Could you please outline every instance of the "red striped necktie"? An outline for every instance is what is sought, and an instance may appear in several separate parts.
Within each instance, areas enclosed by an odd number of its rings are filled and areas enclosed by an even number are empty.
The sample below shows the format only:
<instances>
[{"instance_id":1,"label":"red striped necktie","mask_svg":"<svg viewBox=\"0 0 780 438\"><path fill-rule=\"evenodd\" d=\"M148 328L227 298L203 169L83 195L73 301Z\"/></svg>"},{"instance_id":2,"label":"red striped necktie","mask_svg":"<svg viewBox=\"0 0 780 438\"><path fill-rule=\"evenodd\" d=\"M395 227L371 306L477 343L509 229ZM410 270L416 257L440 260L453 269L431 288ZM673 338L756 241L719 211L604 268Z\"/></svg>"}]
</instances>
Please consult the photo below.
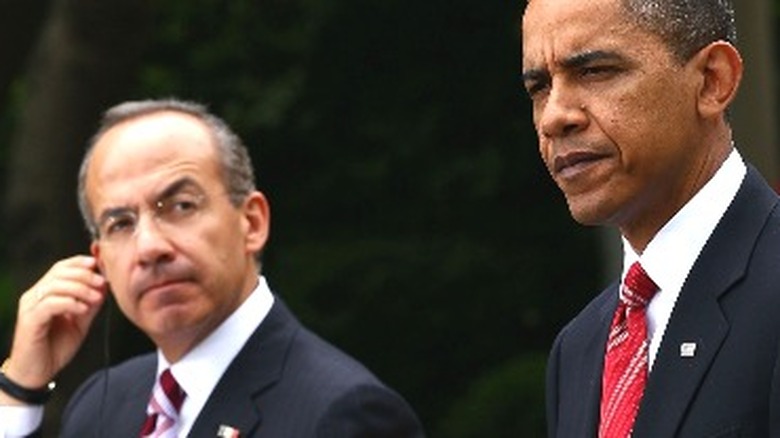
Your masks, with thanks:
<instances>
[{"instance_id":1,"label":"red striped necktie","mask_svg":"<svg viewBox=\"0 0 780 438\"><path fill-rule=\"evenodd\" d=\"M646 315L646 306L658 289L657 285L652 281L637 261L630 268L620 292L620 300L614 316L607 343L602 384L601 418L599 430L599 438L624 438L630 436L643 394L648 374L648 345Z\"/></svg>"},{"instance_id":2,"label":"red striped necktie","mask_svg":"<svg viewBox=\"0 0 780 438\"><path fill-rule=\"evenodd\" d=\"M177 422L180 409L186 395L173 376L170 369L166 369L161 375L155 386L147 408L147 417L141 432L141 437L166 438L172 438L176 436L176 430L175 426Z\"/></svg>"}]
</instances>

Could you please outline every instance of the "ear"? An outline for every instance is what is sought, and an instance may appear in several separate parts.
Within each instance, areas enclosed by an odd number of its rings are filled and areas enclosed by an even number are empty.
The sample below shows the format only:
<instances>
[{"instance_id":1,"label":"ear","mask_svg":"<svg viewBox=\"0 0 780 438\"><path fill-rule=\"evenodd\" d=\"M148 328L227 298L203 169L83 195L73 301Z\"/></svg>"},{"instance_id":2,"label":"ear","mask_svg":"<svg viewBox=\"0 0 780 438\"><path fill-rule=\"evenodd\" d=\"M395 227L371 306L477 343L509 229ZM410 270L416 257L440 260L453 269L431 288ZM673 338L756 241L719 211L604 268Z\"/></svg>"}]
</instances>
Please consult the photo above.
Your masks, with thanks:
<instances>
[{"instance_id":1,"label":"ear","mask_svg":"<svg viewBox=\"0 0 780 438\"><path fill-rule=\"evenodd\" d=\"M101 272L105 272L103 268L103 262L101 258L100 252L100 248L99 244L97 240L92 240L90 247L90 251L91 255L95 258L98 268Z\"/></svg>"},{"instance_id":2,"label":"ear","mask_svg":"<svg viewBox=\"0 0 780 438\"><path fill-rule=\"evenodd\" d=\"M723 41L717 41L700 50L694 57L695 67L703 79L698 95L698 109L701 116L707 118L718 116L724 113L734 98L741 80L743 71L743 65L741 57L737 49L730 43Z\"/></svg>"},{"instance_id":3,"label":"ear","mask_svg":"<svg viewBox=\"0 0 780 438\"><path fill-rule=\"evenodd\" d=\"M243 230L245 234L246 250L251 253L258 253L263 249L268 239L270 231L270 209L269 204L265 196L259 191L252 192L245 200L242 222Z\"/></svg>"}]
</instances>

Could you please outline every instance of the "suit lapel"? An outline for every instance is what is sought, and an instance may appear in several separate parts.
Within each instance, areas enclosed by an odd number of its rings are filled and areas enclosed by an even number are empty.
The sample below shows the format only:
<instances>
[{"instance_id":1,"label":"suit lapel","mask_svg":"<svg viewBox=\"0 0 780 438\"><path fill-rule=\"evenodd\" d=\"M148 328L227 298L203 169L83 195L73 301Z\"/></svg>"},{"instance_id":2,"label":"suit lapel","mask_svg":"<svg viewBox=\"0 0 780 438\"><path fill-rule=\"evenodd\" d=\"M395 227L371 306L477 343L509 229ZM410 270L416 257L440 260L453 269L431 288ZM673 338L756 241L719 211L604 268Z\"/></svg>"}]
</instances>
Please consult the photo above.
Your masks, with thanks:
<instances>
[{"instance_id":1,"label":"suit lapel","mask_svg":"<svg viewBox=\"0 0 780 438\"><path fill-rule=\"evenodd\" d=\"M118 409L118 415L123 417L118 424L125 424L129 425L126 430L128 438L133 437L137 437L141 430L144 422L147 416L146 411L152 388L155 378L156 370L156 366L148 371L139 381L145 383L140 383L129 390L123 406Z\"/></svg>"},{"instance_id":2,"label":"suit lapel","mask_svg":"<svg viewBox=\"0 0 780 438\"><path fill-rule=\"evenodd\" d=\"M115 374L114 370L110 369L107 376L108 380L110 397L109 401L104 408L108 419L98 426L103 433L118 438L137 438L146 417L146 410L148 402L154 383L157 365L156 354L149 354L139 360L129 374Z\"/></svg>"},{"instance_id":3,"label":"suit lapel","mask_svg":"<svg viewBox=\"0 0 780 438\"><path fill-rule=\"evenodd\" d=\"M254 399L261 393L271 387L280 379L285 363L285 353L300 326L277 296L272 309L242 349L221 378L193 426L191 436L216 436L220 426L225 425L239 430L242 436L250 436L257 427L261 427L262 419L261 408Z\"/></svg>"},{"instance_id":4,"label":"suit lapel","mask_svg":"<svg viewBox=\"0 0 780 438\"><path fill-rule=\"evenodd\" d=\"M734 200L702 251L686 280L672 314L651 372L634 429L634 436L674 436L680 425L689 406L728 333L729 323L722 310L719 299L725 293L739 293L733 286L744 275L757 238L770 212L777 201L776 196L760 177L754 169L749 168L747 176ZM694 357L685 357L681 352L681 346L696 344Z\"/></svg>"},{"instance_id":5,"label":"suit lapel","mask_svg":"<svg viewBox=\"0 0 780 438\"><path fill-rule=\"evenodd\" d=\"M598 426L600 422L600 409L602 389L602 379L606 344L614 313L617 306L618 285L614 284L608 290L609 298L606 304L602 306L599 313L598 330L594 332L594 336L583 345L586 349L584 356L584 371L590 374L585 376L588 386L583 393L587 396L583 405L584 424L592 426L587 429L588 435L579 436L597 436Z\"/></svg>"},{"instance_id":6,"label":"suit lapel","mask_svg":"<svg viewBox=\"0 0 780 438\"><path fill-rule=\"evenodd\" d=\"M550 418L556 425L555 436L588 438L596 436L600 415L600 406L604 351L611 322L617 303L618 284L615 283L603 291L589 306L595 306L594 311L584 310L579 317L584 318L564 329L563 337L559 341L563 343L555 349L548 369L549 377L553 379L551 388L555 388L552 392L548 392L548 397L558 396L559 400L548 399L553 413L560 413L560 421ZM563 368L557 369L558 364L564 364Z\"/></svg>"}]
</instances>

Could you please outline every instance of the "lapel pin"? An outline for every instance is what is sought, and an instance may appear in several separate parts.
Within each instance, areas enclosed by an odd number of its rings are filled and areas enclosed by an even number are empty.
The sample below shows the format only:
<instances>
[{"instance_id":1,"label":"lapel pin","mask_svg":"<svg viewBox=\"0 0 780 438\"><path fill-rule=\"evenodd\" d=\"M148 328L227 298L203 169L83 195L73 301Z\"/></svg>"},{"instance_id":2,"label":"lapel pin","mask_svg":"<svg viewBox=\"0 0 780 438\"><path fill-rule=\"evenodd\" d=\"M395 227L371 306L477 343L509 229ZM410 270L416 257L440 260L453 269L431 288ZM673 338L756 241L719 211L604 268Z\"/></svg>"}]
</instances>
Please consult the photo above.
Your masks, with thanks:
<instances>
[{"instance_id":1,"label":"lapel pin","mask_svg":"<svg viewBox=\"0 0 780 438\"><path fill-rule=\"evenodd\" d=\"M233 427L226 425L220 425L216 436L219 438L240 438L240 434L239 430Z\"/></svg>"},{"instance_id":2,"label":"lapel pin","mask_svg":"<svg viewBox=\"0 0 780 438\"><path fill-rule=\"evenodd\" d=\"M691 358L695 356L697 345L695 342L685 342L680 345L680 357Z\"/></svg>"}]
</instances>

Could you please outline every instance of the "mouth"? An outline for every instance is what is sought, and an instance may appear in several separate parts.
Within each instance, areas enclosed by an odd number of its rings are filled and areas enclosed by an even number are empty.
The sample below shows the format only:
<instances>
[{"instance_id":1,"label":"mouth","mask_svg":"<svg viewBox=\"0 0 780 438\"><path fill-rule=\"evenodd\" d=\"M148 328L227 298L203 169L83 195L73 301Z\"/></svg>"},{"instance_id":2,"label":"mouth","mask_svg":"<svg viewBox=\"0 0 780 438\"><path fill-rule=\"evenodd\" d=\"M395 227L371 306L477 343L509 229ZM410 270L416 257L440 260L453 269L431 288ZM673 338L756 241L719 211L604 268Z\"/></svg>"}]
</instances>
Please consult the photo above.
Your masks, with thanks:
<instances>
[{"instance_id":1,"label":"mouth","mask_svg":"<svg viewBox=\"0 0 780 438\"><path fill-rule=\"evenodd\" d=\"M156 295L161 293L166 295L170 292L174 292L179 289L193 282L194 278L181 272L180 275L148 276L143 279L136 284L137 295L139 299L147 295L153 294Z\"/></svg>"},{"instance_id":2,"label":"mouth","mask_svg":"<svg viewBox=\"0 0 780 438\"><path fill-rule=\"evenodd\" d=\"M572 178L586 171L593 166L606 158L606 155L583 151L574 151L562 155L556 156L553 162L553 173L556 177L567 178Z\"/></svg>"},{"instance_id":3,"label":"mouth","mask_svg":"<svg viewBox=\"0 0 780 438\"><path fill-rule=\"evenodd\" d=\"M179 279L172 279L153 283L147 286L142 293L146 293L158 290L161 290L169 288L176 287L188 282L187 280Z\"/></svg>"}]
</instances>

